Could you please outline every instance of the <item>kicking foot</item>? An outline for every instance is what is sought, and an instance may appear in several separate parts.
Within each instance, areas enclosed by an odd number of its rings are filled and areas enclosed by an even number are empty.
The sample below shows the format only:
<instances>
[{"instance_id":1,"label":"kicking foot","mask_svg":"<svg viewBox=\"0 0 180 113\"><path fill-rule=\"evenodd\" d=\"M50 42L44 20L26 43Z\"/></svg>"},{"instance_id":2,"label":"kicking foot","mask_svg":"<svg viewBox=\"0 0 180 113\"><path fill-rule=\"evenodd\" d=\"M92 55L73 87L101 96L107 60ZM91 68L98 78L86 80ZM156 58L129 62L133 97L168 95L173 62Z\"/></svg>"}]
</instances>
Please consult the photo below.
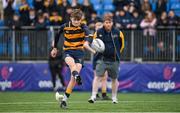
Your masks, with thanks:
<instances>
[{"instance_id":1,"label":"kicking foot","mask_svg":"<svg viewBox=\"0 0 180 113\"><path fill-rule=\"evenodd\" d=\"M67 109L67 105L66 101L61 101L60 106L61 108L66 109Z\"/></svg>"},{"instance_id":2,"label":"kicking foot","mask_svg":"<svg viewBox=\"0 0 180 113\"><path fill-rule=\"evenodd\" d=\"M64 95L62 95L57 92L56 91L55 98L58 102L61 102L64 97Z\"/></svg>"},{"instance_id":3,"label":"kicking foot","mask_svg":"<svg viewBox=\"0 0 180 113\"><path fill-rule=\"evenodd\" d=\"M67 109L67 105L66 101L63 100L64 96L65 95L61 95L57 92L56 91L55 98L58 102L59 103L61 108L66 109Z\"/></svg>"},{"instance_id":4,"label":"kicking foot","mask_svg":"<svg viewBox=\"0 0 180 113\"><path fill-rule=\"evenodd\" d=\"M78 85L82 85L81 77L78 75L74 77L76 78L75 79Z\"/></svg>"}]
</instances>

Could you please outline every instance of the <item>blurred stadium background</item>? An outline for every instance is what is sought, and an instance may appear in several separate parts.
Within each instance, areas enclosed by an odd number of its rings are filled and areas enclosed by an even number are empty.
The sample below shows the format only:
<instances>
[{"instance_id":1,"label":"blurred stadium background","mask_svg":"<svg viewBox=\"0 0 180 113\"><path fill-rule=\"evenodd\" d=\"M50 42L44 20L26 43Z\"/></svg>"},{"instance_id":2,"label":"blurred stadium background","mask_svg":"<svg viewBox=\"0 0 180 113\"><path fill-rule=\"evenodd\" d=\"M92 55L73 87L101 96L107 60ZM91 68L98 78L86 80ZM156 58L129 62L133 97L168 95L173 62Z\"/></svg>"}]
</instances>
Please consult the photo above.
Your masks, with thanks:
<instances>
[{"instance_id":1,"label":"blurred stadium background","mask_svg":"<svg viewBox=\"0 0 180 113\"><path fill-rule=\"evenodd\" d=\"M180 67L179 63L180 59L180 0L1 0L0 3L0 84L0 112L87 112L158 112L180 112ZM77 86L75 88L76 93L73 94L69 104L70 108L68 111L59 109L58 105L55 101L48 64L49 52L53 38L58 29L59 26L69 20L69 15L73 8L81 8L84 12L84 21L94 33L95 20L103 15L103 14L108 13L114 17L114 26L115 26L123 31L125 35L125 48L121 56L121 60L119 82L119 104L114 106L110 102L102 101L98 101L95 106L88 104L87 100L91 94L93 75L91 61L93 56L87 52L85 59L85 66L81 73L84 82L81 87ZM68 83L69 77L69 71L67 67L64 67L63 72L66 84ZM108 92L111 92L111 82L108 78ZM58 80L57 83L60 91L63 90L62 86ZM63 37L59 45L62 45Z\"/></svg>"}]
</instances>

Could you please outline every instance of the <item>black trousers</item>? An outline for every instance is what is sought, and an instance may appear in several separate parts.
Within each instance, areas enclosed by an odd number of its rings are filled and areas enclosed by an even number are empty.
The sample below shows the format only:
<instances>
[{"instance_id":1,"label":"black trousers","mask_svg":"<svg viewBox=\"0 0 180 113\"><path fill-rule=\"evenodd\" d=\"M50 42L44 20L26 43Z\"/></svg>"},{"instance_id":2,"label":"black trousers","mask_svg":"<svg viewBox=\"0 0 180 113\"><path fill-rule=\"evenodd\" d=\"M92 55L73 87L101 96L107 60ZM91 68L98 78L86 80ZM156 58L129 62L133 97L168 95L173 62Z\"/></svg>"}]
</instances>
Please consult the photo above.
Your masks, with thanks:
<instances>
[{"instance_id":1,"label":"black trousers","mask_svg":"<svg viewBox=\"0 0 180 113\"><path fill-rule=\"evenodd\" d=\"M64 87L65 87L64 76L63 78L62 72L64 64L64 61L61 59L56 60L58 59L49 59L49 67L51 74L53 86L54 89L56 86L56 77L57 75L60 79L61 83L63 86Z\"/></svg>"}]
</instances>

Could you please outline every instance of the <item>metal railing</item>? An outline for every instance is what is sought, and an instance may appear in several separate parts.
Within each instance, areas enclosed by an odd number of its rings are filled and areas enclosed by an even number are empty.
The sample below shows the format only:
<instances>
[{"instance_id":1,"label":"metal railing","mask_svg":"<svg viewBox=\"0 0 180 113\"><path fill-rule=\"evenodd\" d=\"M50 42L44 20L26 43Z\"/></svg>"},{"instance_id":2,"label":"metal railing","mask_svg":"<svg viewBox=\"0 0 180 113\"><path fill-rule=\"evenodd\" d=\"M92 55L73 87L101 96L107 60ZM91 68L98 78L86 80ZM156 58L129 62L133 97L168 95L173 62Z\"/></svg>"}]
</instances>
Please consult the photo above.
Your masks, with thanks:
<instances>
[{"instance_id":1,"label":"metal railing","mask_svg":"<svg viewBox=\"0 0 180 113\"><path fill-rule=\"evenodd\" d=\"M123 30L123 32L125 36L125 48L122 54L121 55L121 60L124 61L130 61L132 62L137 61L141 62L141 61L145 62L154 61L152 62L160 61L175 62L180 61L180 29L176 28L177 29L158 29L155 35L154 36L144 35L143 34L143 30ZM48 60L50 47L51 47L51 42L53 38L57 32L57 29L52 27L42 30L36 30L38 29L24 27L20 30L14 30L7 28L0 28L0 61L17 61L26 60L30 61L35 60ZM91 56L89 52L85 52L87 53L85 59L86 60L91 60L92 54ZM60 45L62 45L63 39L64 38L60 38Z\"/></svg>"},{"instance_id":2,"label":"metal railing","mask_svg":"<svg viewBox=\"0 0 180 113\"><path fill-rule=\"evenodd\" d=\"M32 29L14 30L9 30L11 29L2 30L1 28L0 33L0 59L3 60L13 60L11 61L20 60L44 60L48 58L48 48L49 50L48 30L38 30Z\"/></svg>"}]
</instances>

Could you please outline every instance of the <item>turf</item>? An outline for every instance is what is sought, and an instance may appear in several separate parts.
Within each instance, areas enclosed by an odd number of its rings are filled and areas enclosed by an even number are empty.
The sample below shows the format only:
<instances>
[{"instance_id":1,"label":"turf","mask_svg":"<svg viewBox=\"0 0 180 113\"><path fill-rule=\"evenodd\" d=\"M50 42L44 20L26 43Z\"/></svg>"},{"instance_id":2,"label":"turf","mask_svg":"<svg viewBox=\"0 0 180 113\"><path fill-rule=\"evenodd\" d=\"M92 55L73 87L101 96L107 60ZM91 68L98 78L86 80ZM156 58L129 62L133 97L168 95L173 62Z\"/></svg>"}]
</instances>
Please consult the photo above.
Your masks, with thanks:
<instances>
[{"instance_id":1,"label":"turf","mask_svg":"<svg viewBox=\"0 0 180 113\"><path fill-rule=\"evenodd\" d=\"M149 94L139 93L119 93L118 98L120 103L116 104L112 104L111 101L98 101L94 104L89 104L87 101L90 96L91 92L74 92L71 96L68 102L68 106L69 108L65 110L60 108L54 97L55 92L0 92L0 112L43 112L41 113L48 112L70 112L83 113L104 112L108 113L113 112L180 112L180 94L153 94L147 93Z\"/></svg>"}]
</instances>

